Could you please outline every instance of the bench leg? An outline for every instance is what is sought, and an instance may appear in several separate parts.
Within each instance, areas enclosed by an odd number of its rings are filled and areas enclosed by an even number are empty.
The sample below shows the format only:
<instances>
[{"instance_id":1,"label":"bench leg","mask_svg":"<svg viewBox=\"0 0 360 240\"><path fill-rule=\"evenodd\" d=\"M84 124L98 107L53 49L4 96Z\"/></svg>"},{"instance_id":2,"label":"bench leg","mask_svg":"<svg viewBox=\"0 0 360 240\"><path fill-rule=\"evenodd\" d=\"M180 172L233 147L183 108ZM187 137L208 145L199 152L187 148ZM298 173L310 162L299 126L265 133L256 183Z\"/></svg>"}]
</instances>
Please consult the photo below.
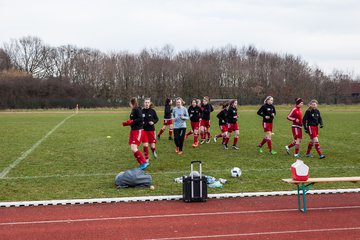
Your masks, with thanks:
<instances>
[{"instance_id":1,"label":"bench leg","mask_svg":"<svg viewBox=\"0 0 360 240\"><path fill-rule=\"evenodd\" d=\"M306 193L313 187L315 183L311 183L306 185L305 183L301 183L301 188L299 183L298 185L297 183L298 199L298 210L306 214L307 210ZM302 194L303 206L304 207L301 207L301 196Z\"/></svg>"}]
</instances>

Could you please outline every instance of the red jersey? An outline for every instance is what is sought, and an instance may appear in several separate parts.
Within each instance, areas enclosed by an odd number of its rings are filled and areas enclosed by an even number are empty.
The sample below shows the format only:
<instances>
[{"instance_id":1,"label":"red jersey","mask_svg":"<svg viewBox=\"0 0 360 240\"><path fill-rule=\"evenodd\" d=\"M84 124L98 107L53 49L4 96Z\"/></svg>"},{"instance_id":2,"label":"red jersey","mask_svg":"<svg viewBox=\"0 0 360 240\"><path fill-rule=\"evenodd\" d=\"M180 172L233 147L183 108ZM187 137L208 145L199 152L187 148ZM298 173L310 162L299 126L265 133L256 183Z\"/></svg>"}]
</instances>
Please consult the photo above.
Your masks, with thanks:
<instances>
[{"instance_id":1,"label":"red jersey","mask_svg":"<svg viewBox=\"0 0 360 240\"><path fill-rule=\"evenodd\" d=\"M297 107L294 107L290 112L287 117L287 118L289 121L293 121L293 125L291 126L296 127L301 127L302 125L302 113L301 108ZM296 121L297 120L299 121Z\"/></svg>"}]
</instances>

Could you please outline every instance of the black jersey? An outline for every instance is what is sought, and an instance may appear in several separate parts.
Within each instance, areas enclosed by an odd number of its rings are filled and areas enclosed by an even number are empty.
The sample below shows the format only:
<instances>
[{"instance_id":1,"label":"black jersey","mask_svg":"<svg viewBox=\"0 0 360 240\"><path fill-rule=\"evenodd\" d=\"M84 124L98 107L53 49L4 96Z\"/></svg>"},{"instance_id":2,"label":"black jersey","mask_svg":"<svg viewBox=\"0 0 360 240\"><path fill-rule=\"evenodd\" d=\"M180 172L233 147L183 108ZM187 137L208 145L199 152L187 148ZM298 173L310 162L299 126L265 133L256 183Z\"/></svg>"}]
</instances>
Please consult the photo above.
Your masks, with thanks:
<instances>
[{"instance_id":1,"label":"black jersey","mask_svg":"<svg viewBox=\"0 0 360 240\"><path fill-rule=\"evenodd\" d=\"M165 105L164 112L164 119L171 119L172 117L172 112L171 105Z\"/></svg>"},{"instance_id":2,"label":"black jersey","mask_svg":"<svg viewBox=\"0 0 360 240\"><path fill-rule=\"evenodd\" d=\"M210 104L205 104L207 105L202 104L201 107L201 111L202 113L201 118L204 120L210 120L210 116L211 112L215 111L214 110L212 105Z\"/></svg>"},{"instance_id":3,"label":"black jersey","mask_svg":"<svg viewBox=\"0 0 360 240\"><path fill-rule=\"evenodd\" d=\"M227 118L228 112L228 110L226 109L221 110L217 115L218 120L219 118L219 126L224 125L226 125L228 120Z\"/></svg>"},{"instance_id":4,"label":"black jersey","mask_svg":"<svg viewBox=\"0 0 360 240\"><path fill-rule=\"evenodd\" d=\"M323 126L323 122L321 117L320 112L318 109L307 109L303 118L303 124L305 129L309 128L307 127L310 126L318 126L320 123L320 126Z\"/></svg>"},{"instance_id":5,"label":"black jersey","mask_svg":"<svg viewBox=\"0 0 360 240\"><path fill-rule=\"evenodd\" d=\"M130 119L134 121L131 124L131 130L138 130L143 129L143 122L142 111L140 107L136 107L138 108L133 108L131 113L130 115Z\"/></svg>"},{"instance_id":6,"label":"black jersey","mask_svg":"<svg viewBox=\"0 0 360 240\"><path fill-rule=\"evenodd\" d=\"M231 107L229 107L227 116L228 122L229 123L236 123L237 121L237 108Z\"/></svg>"},{"instance_id":7,"label":"black jersey","mask_svg":"<svg viewBox=\"0 0 360 240\"><path fill-rule=\"evenodd\" d=\"M147 109L143 108L142 111L143 120L144 126L144 131L155 131L155 126L154 126L158 121L159 120L155 110L151 108ZM153 122L152 126L151 124L150 126L149 122Z\"/></svg>"},{"instance_id":8,"label":"black jersey","mask_svg":"<svg viewBox=\"0 0 360 240\"><path fill-rule=\"evenodd\" d=\"M188 109L188 111L191 123L192 122L199 122L199 120L201 117L201 108L198 106L193 107L192 104Z\"/></svg>"},{"instance_id":9,"label":"black jersey","mask_svg":"<svg viewBox=\"0 0 360 240\"><path fill-rule=\"evenodd\" d=\"M273 113L275 116L276 112L275 107L273 105L265 104L261 106L257 113L258 115L263 117L263 122L272 123L274 118ZM268 119L265 117L267 116L271 117Z\"/></svg>"}]
</instances>

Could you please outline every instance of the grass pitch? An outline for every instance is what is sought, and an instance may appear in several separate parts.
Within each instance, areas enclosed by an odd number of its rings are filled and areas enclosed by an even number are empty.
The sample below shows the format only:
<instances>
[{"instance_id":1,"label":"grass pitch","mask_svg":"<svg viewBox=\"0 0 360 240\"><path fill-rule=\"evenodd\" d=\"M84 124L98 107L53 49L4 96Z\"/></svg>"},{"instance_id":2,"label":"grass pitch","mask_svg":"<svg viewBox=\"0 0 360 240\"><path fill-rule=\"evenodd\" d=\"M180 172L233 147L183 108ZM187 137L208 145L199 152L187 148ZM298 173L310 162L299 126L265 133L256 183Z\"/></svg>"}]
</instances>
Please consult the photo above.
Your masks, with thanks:
<instances>
[{"instance_id":1,"label":"grass pitch","mask_svg":"<svg viewBox=\"0 0 360 240\"><path fill-rule=\"evenodd\" d=\"M0 179L0 201L42 200L114 197L182 194L181 184L174 183L173 179L189 173L191 160L202 160L204 174L228 179L228 183L221 189L209 189L209 193L286 190L295 190L294 186L282 183L280 179L290 177L290 166L296 159L285 153L284 146L292 141L291 123L285 119L291 106L280 106L274 124L273 147L279 153L274 156L269 156L265 145L263 154L258 153L256 147L263 137L262 119L256 115L257 106L239 107L239 121L240 133L239 144L240 150L223 150L220 142L201 145L198 149L191 148L193 135L185 142L184 154L180 156L174 153L175 143L167 139L168 133L164 133L157 144L158 160L151 159L151 165L146 172L152 175L155 190L145 189L123 189L119 190L114 187L114 177L118 172L138 166L127 143L130 127L121 127L121 122L127 119L131 109L110 109L81 111L67 120L50 135L33 149L31 148L42 139L56 126L73 113L68 111L48 111L0 112L0 172L12 166L6 175ZM324 128L320 130L319 140L326 159L319 160L314 149L312 154L316 157L310 159L302 158L309 166L311 177L360 176L360 106L319 106L324 120ZM344 183L318 184L315 189L328 188L359 188L360 184ZM230 169L236 166L242 168L242 176L238 178L230 178ZM212 116L212 135L219 133L215 112ZM309 139L305 133L300 153L304 156ZM162 118L156 126L157 131L162 125ZM158 115L162 117L162 112L158 110Z\"/></svg>"}]
</instances>

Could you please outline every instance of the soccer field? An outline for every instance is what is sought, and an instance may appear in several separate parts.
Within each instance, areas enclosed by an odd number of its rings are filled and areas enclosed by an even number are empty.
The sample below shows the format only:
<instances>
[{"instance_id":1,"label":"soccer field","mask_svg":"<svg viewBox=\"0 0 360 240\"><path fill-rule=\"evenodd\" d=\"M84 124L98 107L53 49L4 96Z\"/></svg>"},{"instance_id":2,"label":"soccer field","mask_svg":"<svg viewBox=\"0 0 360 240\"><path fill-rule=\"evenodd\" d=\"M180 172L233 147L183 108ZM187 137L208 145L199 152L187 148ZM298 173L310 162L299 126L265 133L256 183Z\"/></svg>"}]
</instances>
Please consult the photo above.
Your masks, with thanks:
<instances>
[{"instance_id":1,"label":"soccer field","mask_svg":"<svg viewBox=\"0 0 360 240\"><path fill-rule=\"evenodd\" d=\"M130 127L121 127L121 122L128 118L130 109L82 111L78 114L68 111L0 112L0 189L1 187L0 201L67 199L159 195L177 195L182 193L181 184L174 183L173 179L189 173L190 161L200 159L203 163L203 171L207 175L229 179L222 189L209 189L209 193L290 190L294 190L294 187L281 182L281 179L290 177L290 166L296 159L292 156L288 156L284 150L284 146L292 141L291 123L285 119L291 106L280 106L274 124L273 147L279 154L271 156L265 151L261 155L256 148L263 136L262 119L256 115L257 106L239 107L239 121L240 133L239 144L240 150L223 150L220 142L201 145L195 149L191 148L192 136L186 141L183 155L176 155L174 142L167 139L167 132L162 135L162 139L157 144L158 161L151 158L151 164L147 171L152 176L155 190L145 189L115 189L114 178L117 173L138 166L127 143ZM342 107L323 107L319 107L323 117L324 128L320 130L319 140L326 159L319 160L313 148L314 159L301 158L310 166L310 177L353 176L360 176L360 106ZM360 184L342 183L318 184L315 188L359 188ZM240 167L243 173L240 178L230 178L230 169L235 166ZM219 133L215 112L212 116L211 134ZM300 152L304 156L309 138L305 134ZM161 121L156 126L158 131L162 125L162 111L157 111Z\"/></svg>"}]
</instances>

